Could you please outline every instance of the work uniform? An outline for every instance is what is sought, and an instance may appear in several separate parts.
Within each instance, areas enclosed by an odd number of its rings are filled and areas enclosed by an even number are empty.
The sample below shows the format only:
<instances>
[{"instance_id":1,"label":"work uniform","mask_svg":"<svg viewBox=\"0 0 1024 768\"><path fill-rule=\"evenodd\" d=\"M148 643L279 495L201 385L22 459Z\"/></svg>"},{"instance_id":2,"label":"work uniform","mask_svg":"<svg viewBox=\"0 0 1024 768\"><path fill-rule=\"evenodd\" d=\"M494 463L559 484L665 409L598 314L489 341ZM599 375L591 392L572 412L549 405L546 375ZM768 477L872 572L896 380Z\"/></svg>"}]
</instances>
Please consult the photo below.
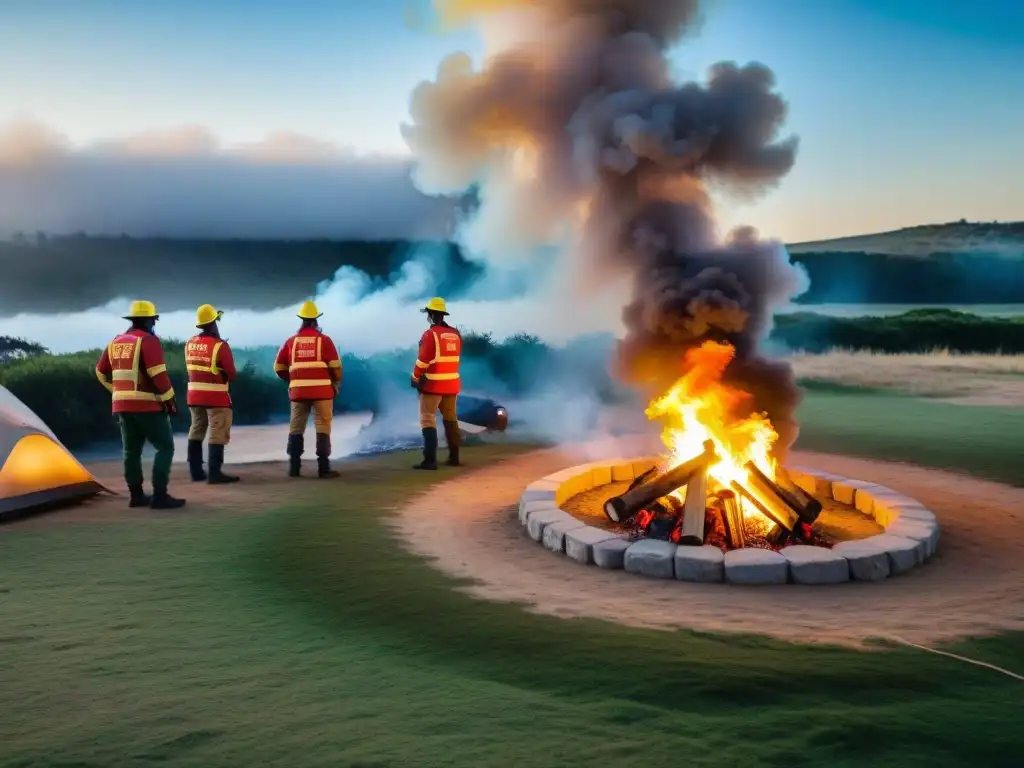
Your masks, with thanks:
<instances>
[{"instance_id":1,"label":"work uniform","mask_svg":"<svg viewBox=\"0 0 1024 768\"><path fill-rule=\"evenodd\" d=\"M461 390L459 368L462 340L458 330L442 322L425 331L420 340L417 357L412 374L412 378L420 392L420 428L436 427L436 413L439 409L444 423L457 423L457 397Z\"/></svg>"},{"instance_id":2,"label":"work uniform","mask_svg":"<svg viewBox=\"0 0 1024 768\"><path fill-rule=\"evenodd\" d=\"M142 452L145 442L149 441L156 450L152 470L153 506L166 497L174 451L174 443L169 414L174 408L174 391L168 374L161 344L155 335L139 328L132 328L114 338L104 350L96 366L97 379L112 393L112 411L119 419L123 446L124 477L132 495L132 506L140 506L144 501L143 487ZM150 314L141 314L140 317L155 317L155 309L147 302L137 302L133 306L133 315L138 304L148 305Z\"/></svg>"},{"instance_id":3,"label":"work uniform","mask_svg":"<svg viewBox=\"0 0 1024 768\"><path fill-rule=\"evenodd\" d=\"M300 458L304 451L304 433L311 414L314 422L319 476L324 477L337 476L330 468L331 439L334 399L340 389L342 374L342 362L332 339L315 327L304 327L282 344L275 361L274 370L279 377L288 382L291 409L287 450L290 461L290 475L299 475ZM307 302L298 315L304 320L313 321L320 316L314 304Z\"/></svg>"},{"instance_id":4,"label":"work uniform","mask_svg":"<svg viewBox=\"0 0 1024 768\"><path fill-rule=\"evenodd\" d=\"M235 380L237 373L232 353L228 343L214 336L199 334L188 341L185 350L186 367L189 377L187 400L192 420L188 441L204 442L209 430L210 446L226 446L230 441L230 432L232 424L232 403L229 391L229 383Z\"/></svg>"},{"instance_id":5,"label":"work uniform","mask_svg":"<svg viewBox=\"0 0 1024 768\"><path fill-rule=\"evenodd\" d=\"M208 479L212 483L234 482L237 478L223 474L224 448L229 443L233 412L229 384L238 376L230 346L217 335L214 323L222 315L211 306L205 305L196 313L199 320L205 320L206 330L189 339L185 347L185 362L189 380L187 398L192 423L188 436L188 458L192 479L196 481ZM203 443L209 431L209 478L203 471Z\"/></svg>"},{"instance_id":6,"label":"work uniform","mask_svg":"<svg viewBox=\"0 0 1024 768\"><path fill-rule=\"evenodd\" d=\"M425 310L438 318L423 334L420 340L417 358L411 375L412 383L419 393L420 424L424 439L424 464L419 468L428 468L431 463L436 464L437 436L436 413L440 409L449 453L449 464L458 465L461 439L457 416L457 401L461 386L459 369L462 341L460 332L442 319L447 313L444 301L438 297L430 301Z\"/></svg>"}]
</instances>

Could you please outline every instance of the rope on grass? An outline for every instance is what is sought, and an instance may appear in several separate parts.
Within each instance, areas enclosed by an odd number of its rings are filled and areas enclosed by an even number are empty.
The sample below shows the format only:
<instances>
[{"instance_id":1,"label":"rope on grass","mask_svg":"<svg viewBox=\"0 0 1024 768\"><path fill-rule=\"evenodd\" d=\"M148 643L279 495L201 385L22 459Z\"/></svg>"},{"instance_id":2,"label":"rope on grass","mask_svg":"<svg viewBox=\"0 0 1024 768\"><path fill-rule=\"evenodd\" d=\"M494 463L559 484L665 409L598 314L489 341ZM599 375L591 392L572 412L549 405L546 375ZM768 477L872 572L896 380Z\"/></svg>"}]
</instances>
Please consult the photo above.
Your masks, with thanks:
<instances>
[{"instance_id":1,"label":"rope on grass","mask_svg":"<svg viewBox=\"0 0 1024 768\"><path fill-rule=\"evenodd\" d=\"M888 638L901 644L921 650L955 659L971 664L987 668L1020 681L1024 681L1024 676L989 663L922 645L911 642L899 637L890 635Z\"/></svg>"}]
</instances>

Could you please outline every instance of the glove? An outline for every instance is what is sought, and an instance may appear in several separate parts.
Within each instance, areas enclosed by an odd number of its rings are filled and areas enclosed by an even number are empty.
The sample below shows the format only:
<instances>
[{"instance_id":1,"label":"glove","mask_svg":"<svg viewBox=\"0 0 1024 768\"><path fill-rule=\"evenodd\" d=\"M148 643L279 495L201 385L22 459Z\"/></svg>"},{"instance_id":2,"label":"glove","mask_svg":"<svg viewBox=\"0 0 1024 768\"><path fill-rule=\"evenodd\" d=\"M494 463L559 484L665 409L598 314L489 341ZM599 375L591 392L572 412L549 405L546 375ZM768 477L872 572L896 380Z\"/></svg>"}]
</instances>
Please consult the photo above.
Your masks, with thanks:
<instances>
[{"instance_id":1,"label":"glove","mask_svg":"<svg viewBox=\"0 0 1024 768\"><path fill-rule=\"evenodd\" d=\"M178 410L175 398L171 398L170 400L166 402L165 406L168 414L172 416L177 415Z\"/></svg>"},{"instance_id":2,"label":"glove","mask_svg":"<svg viewBox=\"0 0 1024 768\"><path fill-rule=\"evenodd\" d=\"M412 388L418 391L420 387L420 383L415 379L414 378L410 378L410 382L411 388Z\"/></svg>"}]
</instances>

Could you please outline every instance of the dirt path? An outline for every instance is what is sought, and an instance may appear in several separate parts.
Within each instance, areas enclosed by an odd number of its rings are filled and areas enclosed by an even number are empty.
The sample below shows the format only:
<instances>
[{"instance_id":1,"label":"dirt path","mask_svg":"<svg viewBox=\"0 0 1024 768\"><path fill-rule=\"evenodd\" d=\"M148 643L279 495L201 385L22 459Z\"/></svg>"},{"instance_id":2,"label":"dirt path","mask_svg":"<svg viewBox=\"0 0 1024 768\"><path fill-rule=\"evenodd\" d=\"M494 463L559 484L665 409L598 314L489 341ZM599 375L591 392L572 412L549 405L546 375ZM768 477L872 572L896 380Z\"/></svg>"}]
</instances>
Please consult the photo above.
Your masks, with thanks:
<instances>
[{"instance_id":1,"label":"dirt path","mask_svg":"<svg viewBox=\"0 0 1024 768\"><path fill-rule=\"evenodd\" d=\"M470 473L432 488L399 511L396 522L409 546L445 572L478 581L467 591L481 598L524 602L534 611L558 616L599 618L634 626L761 633L791 640L857 644L870 637L894 636L920 643L1024 628L1024 490L953 474L903 465L809 453L797 453L791 462L880 483L919 500L934 511L944 528L938 554L924 567L885 582L818 587L785 586L752 588L647 580L625 573L582 566L546 550L528 538L516 520L515 505L523 487L540 476L582 461L554 450L530 454Z\"/></svg>"},{"instance_id":2,"label":"dirt path","mask_svg":"<svg viewBox=\"0 0 1024 768\"><path fill-rule=\"evenodd\" d=\"M186 510L190 518L201 518L229 514L250 514L282 506L296 493L295 482L315 482L315 472L306 466L304 478L288 481L285 461L237 466L225 466L226 471L244 477L244 482L226 485L191 484L186 466L173 465L169 493L187 500ZM48 529L56 525L120 522L149 517L167 517L171 513L129 508L120 462L90 462L87 466L99 480L119 495L102 494L79 504L11 521L0 526L0 536L4 531ZM147 488L150 468L146 462Z\"/></svg>"},{"instance_id":3,"label":"dirt path","mask_svg":"<svg viewBox=\"0 0 1024 768\"><path fill-rule=\"evenodd\" d=\"M891 635L922 643L1013 629L1024 630L1024 490L950 473L897 464L808 453L796 454L791 461L884 484L921 501L936 513L944 529L938 554L925 567L883 583L816 587L795 586L750 588L644 580L626 573L581 566L547 551L527 537L516 521L515 506L523 487L544 474L597 457L547 449L477 470L469 470L410 501L392 520L409 546L446 572L478 581L469 591L480 598L523 602L536 611L557 616L599 618L635 626L762 633L792 640L856 643L870 637ZM285 504L296 490L281 461L229 469L245 475L245 483L224 486L191 485L183 466L174 467L171 492L189 499L189 517L258 513ZM56 525L119 522L167 514L127 508L119 462L92 463L89 468L121 495L98 497L81 505L0 525L0 532L51 528ZM615 445L604 445L596 454L613 455ZM622 455L645 454L634 446Z\"/></svg>"}]
</instances>

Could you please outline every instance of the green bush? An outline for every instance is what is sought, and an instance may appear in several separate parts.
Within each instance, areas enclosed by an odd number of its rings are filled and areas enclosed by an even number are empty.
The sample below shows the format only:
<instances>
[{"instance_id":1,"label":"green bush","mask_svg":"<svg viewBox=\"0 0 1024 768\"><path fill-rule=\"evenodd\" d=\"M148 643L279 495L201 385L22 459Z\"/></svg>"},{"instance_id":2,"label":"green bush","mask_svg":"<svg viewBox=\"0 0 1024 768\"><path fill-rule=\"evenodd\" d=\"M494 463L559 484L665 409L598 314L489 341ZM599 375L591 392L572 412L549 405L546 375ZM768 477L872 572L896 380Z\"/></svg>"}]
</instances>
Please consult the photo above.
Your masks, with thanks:
<instances>
[{"instance_id":1,"label":"green bush","mask_svg":"<svg viewBox=\"0 0 1024 768\"><path fill-rule=\"evenodd\" d=\"M41 345L18 337L0 336L0 365L18 359L24 359L48 353L50 351Z\"/></svg>"},{"instance_id":2,"label":"green bush","mask_svg":"<svg viewBox=\"0 0 1024 768\"><path fill-rule=\"evenodd\" d=\"M804 313L777 317L772 341L791 348L820 353L834 347L892 352L927 352L939 347L963 353L1024 352L1024 319L987 317L946 310L917 310L896 316L843 318ZM562 349L550 347L535 337L520 333L497 343L491 334L468 331L463 333L462 374L465 393L501 398L527 397L550 388L596 397L604 402L618 402L628 394L608 373L608 362L614 341L608 334L581 337ZM118 440L118 427L110 412L110 395L95 379L94 370L100 350L68 354L31 354L0 363L0 382L38 414L70 448L80 447L94 441ZM336 411L383 411L396 390L407 389L415 351L412 347L363 357L343 354L344 382L335 403ZM287 387L272 372L277 348L267 346L234 351L240 372L232 388L236 425L259 424L288 411ZM190 423L185 405L186 377L182 342L163 341L169 373L178 396L180 412L173 422L175 430L185 431Z\"/></svg>"},{"instance_id":3,"label":"green bush","mask_svg":"<svg viewBox=\"0 0 1024 768\"><path fill-rule=\"evenodd\" d=\"M47 423L61 441L71 448L82 447L92 442L119 439L118 425L111 413L111 398L109 392L98 383L94 370L102 350L96 349L72 354L54 355L41 355L13 361L0 367L0 382ZM239 425L264 423L274 411L281 411L281 401L287 397L283 382L261 374L250 364L241 368L237 379L232 386L235 423ZM178 398L179 412L172 420L175 431L188 431L189 418L186 402L187 383L182 342L163 341L169 376Z\"/></svg>"},{"instance_id":4,"label":"green bush","mask_svg":"<svg viewBox=\"0 0 1024 768\"><path fill-rule=\"evenodd\" d=\"M362 358L349 354L342 354L343 385L339 394L335 399L335 411L339 413L361 411L378 412L382 406L380 394L383 376L381 370L385 355L377 355L370 358ZM287 390L284 384L272 371L279 347L266 346L239 349L235 351L236 364L248 366L257 378L270 380L280 391L274 411L281 412L287 407Z\"/></svg>"},{"instance_id":5,"label":"green bush","mask_svg":"<svg viewBox=\"0 0 1024 768\"><path fill-rule=\"evenodd\" d=\"M834 348L900 353L929 352L938 348L963 353L1024 353L1024 317L991 317L944 309L921 309L890 316L834 317L811 313L797 313L777 317L771 339L791 349L812 352L822 352Z\"/></svg>"}]
</instances>

